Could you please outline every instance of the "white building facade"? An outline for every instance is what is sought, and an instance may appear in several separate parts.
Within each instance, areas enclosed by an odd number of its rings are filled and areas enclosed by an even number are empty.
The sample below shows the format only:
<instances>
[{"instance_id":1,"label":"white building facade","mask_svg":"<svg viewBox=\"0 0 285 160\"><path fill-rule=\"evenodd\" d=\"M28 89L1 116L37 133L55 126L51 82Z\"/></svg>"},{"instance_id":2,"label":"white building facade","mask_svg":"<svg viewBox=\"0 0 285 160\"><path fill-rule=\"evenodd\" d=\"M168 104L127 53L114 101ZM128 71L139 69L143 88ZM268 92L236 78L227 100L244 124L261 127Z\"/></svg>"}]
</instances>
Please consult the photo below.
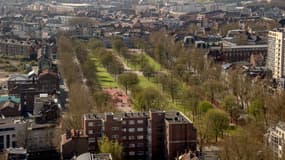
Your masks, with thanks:
<instances>
[{"instance_id":1,"label":"white building facade","mask_svg":"<svg viewBox=\"0 0 285 160\"><path fill-rule=\"evenodd\" d=\"M268 69L272 71L272 74L273 78L278 80L285 77L285 42L284 44L285 35L284 31L270 31L268 35L268 51L266 65Z\"/></svg>"},{"instance_id":2,"label":"white building facade","mask_svg":"<svg viewBox=\"0 0 285 160\"><path fill-rule=\"evenodd\" d=\"M274 127L269 129L268 135L268 139L269 145L271 148L274 154L275 157L276 155L276 158L280 159L285 156L283 154L285 148L284 144L285 140L285 122L280 122Z\"/></svg>"},{"instance_id":3,"label":"white building facade","mask_svg":"<svg viewBox=\"0 0 285 160\"><path fill-rule=\"evenodd\" d=\"M2 150L13 147L18 147L19 144L18 143L21 138L20 133L24 131L26 126L26 124L25 122L21 120L7 119L1 119L0 122L0 150Z\"/></svg>"}]
</instances>

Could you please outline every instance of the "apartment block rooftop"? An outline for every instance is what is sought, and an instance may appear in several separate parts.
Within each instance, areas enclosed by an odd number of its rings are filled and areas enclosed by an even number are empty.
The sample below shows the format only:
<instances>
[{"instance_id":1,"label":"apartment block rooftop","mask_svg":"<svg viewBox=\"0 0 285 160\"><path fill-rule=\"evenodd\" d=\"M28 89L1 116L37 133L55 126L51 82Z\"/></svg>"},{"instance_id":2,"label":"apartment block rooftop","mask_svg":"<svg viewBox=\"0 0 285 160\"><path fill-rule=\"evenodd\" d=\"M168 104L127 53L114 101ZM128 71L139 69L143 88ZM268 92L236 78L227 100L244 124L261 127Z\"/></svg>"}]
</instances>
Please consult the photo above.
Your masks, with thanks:
<instances>
[{"instance_id":1,"label":"apartment block rooftop","mask_svg":"<svg viewBox=\"0 0 285 160\"><path fill-rule=\"evenodd\" d=\"M281 121L279 122L277 122L279 123L275 126L283 130L285 130L285 122Z\"/></svg>"},{"instance_id":2,"label":"apartment block rooftop","mask_svg":"<svg viewBox=\"0 0 285 160\"><path fill-rule=\"evenodd\" d=\"M185 116L182 112L167 112L165 116L165 121L170 124L179 123L192 123L192 121Z\"/></svg>"},{"instance_id":3,"label":"apartment block rooftop","mask_svg":"<svg viewBox=\"0 0 285 160\"><path fill-rule=\"evenodd\" d=\"M2 116L1 118L0 116L0 126L3 125L10 125L19 124L26 123L26 121L22 119L24 118L22 117L6 117Z\"/></svg>"},{"instance_id":4,"label":"apartment block rooftop","mask_svg":"<svg viewBox=\"0 0 285 160\"><path fill-rule=\"evenodd\" d=\"M75 160L112 160L112 157L110 153L105 153L95 154L91 153L87 152L89 153L85 153L78 156Z\"/></svg>"},{"instance_id":5,"label":"apartment block rooftop","mask_svg":"<svg viewBox=\"0 0 285 160\"><path fill-rule=\"evenodd\" d=\"M106 117L109 116L113 117L113 119L121 120L125 119L140 118L150 118L150 114L153 113L164 113L165 115L165 121L167 121L169 123L192 123L192 121L187 118L184 114L180 112L176 112L172 111L171 112L161 111L151 111L149 112L137 112L119 113L114 113L110 112L104 113L86 114L84 115L84 119L87 120L105 120Z\"/></svg>"},{"instance_id":6,"label":"apartment block rooftop","mask_svg":"<svg viewBox=\"0 0 285 160\"><path fill-rule=\"evenodd\" d=\"M0 39L0 43L10 44L14 44L26 46L32 45L34 43L31 41L21 41L13 39Z\"/></svg>"},{"instance_id":7,"label":"apartment block rooftop","mask_svg":"<svg viewBox=\"0 0 285 160\"><path fill-rule=\"evenodd\" d=\"M21 155L26 154L27 154L27 150L23 148L9 148L5 150L10 154L23 154Z\"/></svg>"},{"instance_id":8,"label":"apartment block rooftop","mask_svg":"<svg viewBox=\"0 0 285 160\"><path fill-rule=\"evenodd\" d=\"M150 115L146 112L135 112L121 113L117 113L107 112L105 113L89 114L85 114L84 117L84 119L89 120L94 120L105 119L106 116L111 116L115 119L117 119L121 120L125 118L140 118L147 117Z\"/></svg>"}]
</instances>

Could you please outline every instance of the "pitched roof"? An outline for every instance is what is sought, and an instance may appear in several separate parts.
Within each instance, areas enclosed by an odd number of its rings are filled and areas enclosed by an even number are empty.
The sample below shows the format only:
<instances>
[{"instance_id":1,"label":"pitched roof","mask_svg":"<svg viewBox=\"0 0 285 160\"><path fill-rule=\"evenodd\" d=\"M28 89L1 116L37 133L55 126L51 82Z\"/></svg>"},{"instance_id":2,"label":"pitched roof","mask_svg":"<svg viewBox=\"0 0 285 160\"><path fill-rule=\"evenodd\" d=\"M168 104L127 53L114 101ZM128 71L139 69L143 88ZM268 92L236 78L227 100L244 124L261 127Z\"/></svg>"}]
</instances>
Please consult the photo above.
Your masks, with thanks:
<instances>
[{"instance_id":1,"label":"pitched roof","mask_svg":"<svg viewBox=\"0 0 285 160\"><path fill-rule=\"evenodd\" d=\"M24 74L14 74L9 76L9 80L7 81L22 81L29 80L29 79L28 75Z\"/></svg>"},{"instance_id":2,"label":"pitched roof","mask_svg":"<svg viewBox=\"0 0 285 160\"><path fill-rule=\"evenodd\" d=\"M42 71L43 72L39 74L39 78L40 78L45 75L50 75L56 78L58 77L58 74L54 72L49 70L50 69L46 69Z\"/></svg>"},{"instance_id":3,"label":"pitched roof","mask_svg":"<svg viewBox=\"0 0 285 160\"><path fill-rule=\"evenodd\" d=\"M277 125L277 127L278 127L283 130L285 130L285 122L279 121Z\"/></svg>"},{"instance_id":4,"label":"pitched roof","mask_svg":"<svg viewBox=\"0 0 285 160\"><path fill-rule=\"evenodd\" d=\"M18 98L14 96L0 96L0 104L4 103L10 100L11 101L12 101L19 104L20 102L20 98Z\"/></svg>"},{"instance_id":5,"label":"pitched roof","mask_svg":"<svg viewBox=\"0 0 285 160\"><path fill-rule=\"evenodd\" d=\"M18 104L12 101L6 101L0 108L0 110L7 108L16 108L19 112L21 109L20 105L15 105Z\"/></svg>"}]
</instances>

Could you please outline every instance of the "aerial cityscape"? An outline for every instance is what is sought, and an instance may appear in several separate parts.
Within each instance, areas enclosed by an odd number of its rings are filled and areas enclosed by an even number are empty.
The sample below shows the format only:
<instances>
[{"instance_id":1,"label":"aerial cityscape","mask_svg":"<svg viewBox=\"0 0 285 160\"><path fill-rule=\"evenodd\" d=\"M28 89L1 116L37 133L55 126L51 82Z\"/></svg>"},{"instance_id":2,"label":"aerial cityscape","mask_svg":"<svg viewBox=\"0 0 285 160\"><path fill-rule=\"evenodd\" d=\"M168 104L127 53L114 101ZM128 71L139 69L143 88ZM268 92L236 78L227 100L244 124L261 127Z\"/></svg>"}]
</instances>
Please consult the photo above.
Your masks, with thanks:
<instances>
[{"instance_id":1,"label":"aerial cityscape","mask_svg":"<svg viewBox=\"0 0 285 160\"><path fill-rule=\"evenodd\" d=\"M0 160L281 160L285 159L285 0L0 0Z\"/></svg>"}]
</instances>

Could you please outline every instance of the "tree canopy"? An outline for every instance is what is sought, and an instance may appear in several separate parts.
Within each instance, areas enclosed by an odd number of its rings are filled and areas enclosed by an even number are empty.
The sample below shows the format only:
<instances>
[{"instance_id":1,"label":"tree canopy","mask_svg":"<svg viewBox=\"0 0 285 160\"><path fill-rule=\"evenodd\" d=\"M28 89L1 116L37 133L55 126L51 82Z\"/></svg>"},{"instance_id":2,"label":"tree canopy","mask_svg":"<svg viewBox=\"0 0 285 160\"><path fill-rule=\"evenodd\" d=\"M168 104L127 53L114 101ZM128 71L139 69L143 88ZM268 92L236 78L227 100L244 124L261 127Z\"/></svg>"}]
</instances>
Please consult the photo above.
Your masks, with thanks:
<instances>
[{"instance_id":1,"label":"tree canopy","mask_svg":"<svg viewBox=\"0 0 285 160\"><path fill-rule=\"evenodd\" d=\"M261 120L261 117L262 119L265 115L264 116L265 110L265 104L263 99L256 99L252 101L249 107L249 114L253 116L255 119L256 120Z\"/></svg>"},{"instance_id":2,"label":"tree canopy","mask_svg":"<svg viewBox=\"0 0 285 160\"><path fill-rule=\"evenodd\" d=\"M136 100L137 106L140 110L145 111L152 109L162 109L166 106L163 106L167 103L166 102L162 95L162 93L156 89L151 87L147 87L149 88L142 89L142 91L140 91L136 97Z\"/></svg>"},{"instance_id":3,"label":"tree canopy","mask_svg":"<svg viewBox=\"0 0 285 160\"><path fill-rule=\"evenodd\" d=\"M116 160L122 160L122 156L123 146L117 141L115 141L109 140L108 136L107 138L105 135L101 141L99 141L99 145L100 153L111 153L113 159Z\"/></svg>"},{"instance_id":4,"label":"tree canopy","mask_svg":"<svg viewBox=\"0 0 285 160\"><path fill-rule=\"evenodd\" d=\"M127 52L127 49L122 39L116 37L116 39L115 37L112 41L112 49L117 52L121 54L125 54L123 53Z\"/></svg>"},{"instance_id":5,"label":"tree canopy","mask_svg":"<svg viewBox=\"0 0 285 160\"><path fill-rule=\"evenodd\" d=\"M216 109L212 109L208 111L205 116L205 120L208 125L209 129L210 129L210 133L216 138L216 142L217 142L218 136L223 136L224 131L229 127L229 119L228 115L224 112L220 110Z\"/></svg>"},{"instance_id":6,"label":"tree canopy","mask_svg":"<svg viewBox=\"0 0 285 160\"><path fill-rule=\"evenodd\" d=\"M227 95L223 100L223 102L222 103L225 110L226 111L229 113L232 120L237 121L238 117L241 112L241 109L237 102L236 97L235 97L232 95Z\"/></svg>"},{"instance_id":7,"label":"tree canopy","mask_svg":"<svg viewBox=\"0 0 285 160\"><path fill-rule=\"evenodd\" d=\"M209 110L214 108L214 107L210 102L206 101L203 101L199 102L198 106L198 110L200 114L204 114L208 112Z\"/></svg>"},{"instance_id":8,"label":"tree canopy","mask_svg":"<svg viewBox=\"0 0 285 160\"><path fill-rule=\"evenodd\" d=\"M125 72L127 73L124 73L120 75L119 74L118 81L119 83L124 86L126 94L127 94L128 89L129 89L134 86L138 84L139 82L139 80L137 74L129 72Z\"/></svg>"}]
</instances>

